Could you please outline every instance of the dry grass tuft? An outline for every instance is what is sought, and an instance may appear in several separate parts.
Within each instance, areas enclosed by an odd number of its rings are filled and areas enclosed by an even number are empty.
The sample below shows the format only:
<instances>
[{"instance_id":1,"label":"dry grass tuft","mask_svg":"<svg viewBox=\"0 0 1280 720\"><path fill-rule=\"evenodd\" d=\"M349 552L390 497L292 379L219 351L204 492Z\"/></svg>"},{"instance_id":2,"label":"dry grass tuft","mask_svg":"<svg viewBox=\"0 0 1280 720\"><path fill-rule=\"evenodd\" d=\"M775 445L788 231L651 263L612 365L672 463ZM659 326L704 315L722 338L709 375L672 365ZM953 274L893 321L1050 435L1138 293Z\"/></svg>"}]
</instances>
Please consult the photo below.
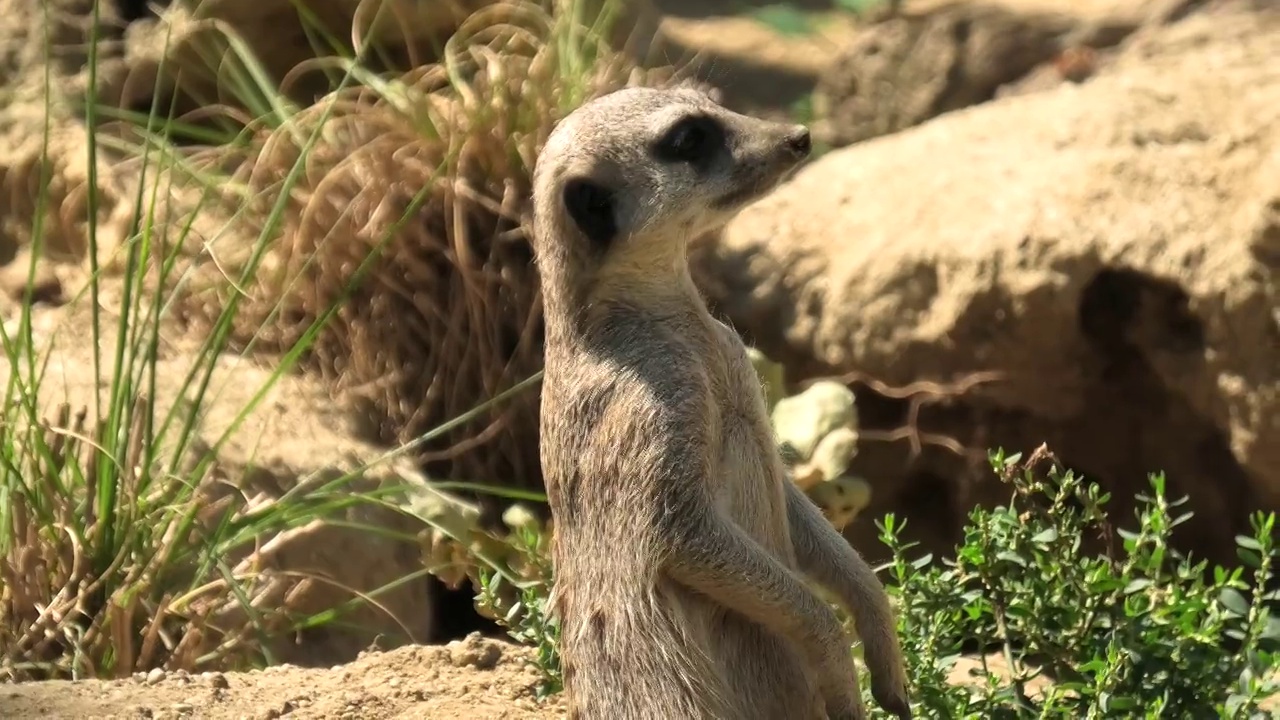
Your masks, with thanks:
<instances>
[{"instance_id":1,"label":"dry grass tuft","mask_svg":"<svg viewBox=\"0 0 1280 720\"><path fill-rule=\"evenodd\" d=\"M472 408L535 372L541 365L541 309L538 281L528 241L530 176L537 153L556 122L585 99L629 85L659 81L659 73L638 71L598 40L606 33L574 23L573 0L564 0L550 12L527 2L502 2L470 16L447 46L443 61L388 81L369 79L297 114L277 129L256 135L234 178L263 203L257 217L265 217L287 169L305 153L305 172L291 191L279 238L256 275L236 338L277 353L292 346L330 308L340 303L303 362L332 381L335 389L367 408L378 441L404 443ZM537 392L505 404L418 448L428 474L515 486L542 486L536 443ZM303 140L322 124L319 142L304 152ZM231 290L224 282L221 295L206 310L215 314Z\"/></svg>"},{"instance_id":2,"label":"dry grass tuft","mask_svg":"<svg viewBox=\"0 0 1280 720\"><path fill-rule=\"evenodd\" d=\"M22 479L4 488L5 507L0 518L0 679L14 681L57 678L120 677L157 667L190 671L238 669L274 660L274 652L302 626L328 623L345 611L340 607L317 607L309 585L332 582L321 575L292 571L278 558L301 536L324 532L378 532L362 526L348 510L363 506L366 482L317 476L291 496L272 499L252 486L221 481L214 470L181 476L165 472L166 456L152 445L156 407L138 396L127 414L130 423L118 462L103 452L112 445L110 422L93 422L90 409L59 405L54 418L27 425L19 415L0 430L0 455L9 471ZM324 525L330 517L346 518L342 528Z\"/></svg>"},{"instance_id":3,"label":"dry grass tuft","mask_svg":"<svg viewBox=\"0 0 1280 720\"><path fill-rule=\"evenodd\" d=\"M5 449L20 445L25 451L5 453L8 460L21 459L25 483L8 497L6 541L0 543L0 678L14 680L95 676L103 672L117 676L156 666L196 670L209 663L233 665L250 657L236 637L259 629L244 624L227 634L217 630L213 603L201 599L233 594L221 578L193 590L189 547L201 545L198 537L208 530L194 523L200 502L189 486L179 482L155 483L146 467L152 461L142 443L148 410L141 401L134 404L130 446L108 488L98 484L106 427L90 421L88 408L72 413L69 405L60 405L56 417L17 433L4 432ZM68 492L78 479L84 481L83 492Z\"/></svg>"}]
</instances>

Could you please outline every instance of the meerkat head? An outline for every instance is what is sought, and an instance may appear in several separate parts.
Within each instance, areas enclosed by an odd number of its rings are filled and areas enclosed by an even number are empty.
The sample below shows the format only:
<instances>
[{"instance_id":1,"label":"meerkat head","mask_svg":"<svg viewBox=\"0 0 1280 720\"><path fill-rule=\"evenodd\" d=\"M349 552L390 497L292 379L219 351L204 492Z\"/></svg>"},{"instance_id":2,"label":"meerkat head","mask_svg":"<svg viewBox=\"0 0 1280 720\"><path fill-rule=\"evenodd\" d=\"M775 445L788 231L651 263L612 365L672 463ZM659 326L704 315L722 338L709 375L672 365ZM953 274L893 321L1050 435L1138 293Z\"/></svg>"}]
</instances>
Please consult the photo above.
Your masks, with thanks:
<instances>
[{"instance_id":1,"label":"meerkat head","mask_svg":"<svg viewBox=\"0 0 1280 720\"><path fill-rule=\"evenodd\" d=\"M729 111L692 86L665 89L631 88L617 91L588 102L563 119L553 131L540 154L534 174L535 252L583 255L602 261L609 256L645 257L725 224L738 210L772 190L810 155L810 131L805 126L772 122Z\"/></svg>"}]
</instances>

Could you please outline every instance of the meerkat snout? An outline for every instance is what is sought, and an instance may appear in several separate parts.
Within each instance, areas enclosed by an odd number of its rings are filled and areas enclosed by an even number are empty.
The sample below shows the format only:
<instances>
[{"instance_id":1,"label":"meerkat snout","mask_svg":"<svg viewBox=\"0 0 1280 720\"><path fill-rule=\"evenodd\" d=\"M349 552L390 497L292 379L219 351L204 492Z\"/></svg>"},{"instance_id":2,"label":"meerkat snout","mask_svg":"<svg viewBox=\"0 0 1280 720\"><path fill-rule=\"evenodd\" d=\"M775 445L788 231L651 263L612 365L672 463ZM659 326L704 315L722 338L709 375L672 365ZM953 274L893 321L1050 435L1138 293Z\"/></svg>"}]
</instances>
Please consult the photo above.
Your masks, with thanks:
<instances>
[{"instance_id":1,"label":"meerkat snout","mask_svg":"<svg viewBox=\"0 0 1280 720\"><path fill-rule=\"evenodd\" d=\"M797 159L807 159L811 152L812 146L810 129L803 125L795 125L791 130L784 142L788 150L792 152Z\"/></svg>"}]
</instances>

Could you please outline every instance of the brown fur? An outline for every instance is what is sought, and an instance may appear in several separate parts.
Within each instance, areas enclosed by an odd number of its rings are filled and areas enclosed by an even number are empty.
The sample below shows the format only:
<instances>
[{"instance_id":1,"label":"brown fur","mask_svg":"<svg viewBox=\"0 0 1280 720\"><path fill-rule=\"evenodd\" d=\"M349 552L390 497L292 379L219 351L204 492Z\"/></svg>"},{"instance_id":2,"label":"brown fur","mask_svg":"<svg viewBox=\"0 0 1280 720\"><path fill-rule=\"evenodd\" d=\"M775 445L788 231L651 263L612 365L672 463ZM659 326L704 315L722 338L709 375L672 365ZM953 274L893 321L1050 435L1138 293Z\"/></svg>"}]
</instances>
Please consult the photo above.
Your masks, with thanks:
<instances>
[{"instance_id":1,"label":"brown fur","mask_svg":"<svg viewBox=\"0 0 1280 720\"><path fill-rule=\"evenodd\" d=\"M695 90L631 88L594 100L568 116L550 136L535 170L536 254L543 285L546 322L546 360L541 409L541 460L554 522L555 608L562 622L561 655L570 717L585 720L666 720L706 718L864 718L849 642L833 610L803 581L803 574L833 590L854 613L878 703L900 718L909 718L905 675L890 606L873 572L784 473L769 424L760 383L736 334L711 316L688 274L687 240L719 226L743 206L772 189L809 154L807 130L732 113ZM700 116L725 132L706 134L692 160L659 159L657 145L671 141L674 126Z\"/></svg>"}]
</instances>

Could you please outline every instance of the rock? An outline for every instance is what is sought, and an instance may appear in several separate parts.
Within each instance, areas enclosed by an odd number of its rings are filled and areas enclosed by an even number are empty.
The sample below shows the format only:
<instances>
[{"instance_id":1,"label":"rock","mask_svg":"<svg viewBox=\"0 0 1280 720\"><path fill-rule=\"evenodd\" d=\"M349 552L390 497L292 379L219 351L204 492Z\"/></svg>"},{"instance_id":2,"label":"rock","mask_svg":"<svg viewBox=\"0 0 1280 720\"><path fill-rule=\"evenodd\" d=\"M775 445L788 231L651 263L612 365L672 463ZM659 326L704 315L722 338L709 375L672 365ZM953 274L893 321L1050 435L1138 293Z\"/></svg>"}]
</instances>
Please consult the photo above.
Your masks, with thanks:
<instances>
[{"instance_id":1,"label":"rock","mask_svg":"<svg viewBox=\"0 0 1280 720\"><path fill-rule=\"evenodd\" d=\"M748 355L765 389L766 399L778 395L776 403L771 400L770 420L783 463L788 469L789 479L805 492L837 529L841 529L854 519L858 513L870 503L871 487L865 480L844 475L857 449L858 435L857 409L852 391L842 383L821 379L795 395L781 397L785 387L784 369L757 349L748 347Z\"/></svg>"},{"instance_id":2,"label":"rock","mask_svg":"<svg viewBox=\"0 0 1280 720\"><path fill-rule=\"evenodd\" d=\"M838 529L842 530L855 520L858 514L870 504L872 497L872 488L864 479L842 476L815 485L809 492L810 496L823 512L825 517Z\"/></svg>"},{"instance_id":3,"label":"rock","mask_svg":"<svg viewBox=\"0 0 1280 720\"><path fill-rule=\"evenodd\" d=\"M857 429L857 420L854 394L842 384L828 381L815 383L799 393L779 401L773 410L771 419L779 435L779 441L788 443L805 458L810 457L821 440L838 428Z\"/></svg>"},{"instance_id":4,"label":"rock","mask_svg":"<svg viewBox=\"0 0 1280 720\"><path fill-rule=\"evenodd\" d=\"M1002 86L1018 79L1076 45L1099 46L1115 44L1137 26L1129 20L1084 24L1079 18L1065 13L1025 12L997 3L954 3L911 14L894 14L859 31L831 62L814 92L814 110L819 119L814 134L829 145L841 146L906 129L944 113L991 100Z\"/></svg>"},{"instance_id":5,"label":"rock","mask_svg":"<svg viewBox=\"0 0 1280 720\"><path fill-rule=\"evenodd\" d=\"M772 411L771 420L784 458L795 458L795 480L802 489L809 490L813 484L835 479L843 474L856 451L857 435L857 417L853 393L845 385L831 381L820 381L810 386L802 392L780 400Z\"/></svg>"},{"instance_id":6,"label":"rock","mask_svg":"<svg viewBox=\"0 0 1280 720\"><path fill-rule=\"evenodd\" d=\"M211 689L218 690L224 690L229 688L229 683L224 674L219 672L211 672L202 675Z\"/></svg>"},{"instance_id":7,"label":"rock","mask_svg":"<svg viewBox=\"0 0 1280 720\"><path fill-rule=\"evenodd\" d=\"M1154 31L1088 83L994 101L897 134L830 153L730 223L720 242L697 247L696 273L713 307L770 357L785 362L792 380L853 371L871 379L857 385L861 444L850 470L874 485L873 504L848 531L855 543L876 554L874 519L891 510L912 520L907 531L936 553L949 551L972 504L1008 500L986 465L985 449L1029 450L1046 441L1062 459L1114 492L1111 507L1117 522L1132 519L1132 495L1147 489L1147 473L1165 471L1172 496L1189 495L1196 515L1178 536L1181 543L1218 562L1235 562L1233 535L1246 531L1252 510L1280 507L1280 307L1275 246L1280 169L1280 12L1250 10L1245 2L1225 4ZM911 397L896 397L878 383L946 382L985 370L1001 375L943 403L919 400L946 396L938 386L921 385ZM874 438L908 424L915 415L919 453L901 441ZM944 438L956 440L969 451L957 454Z\"/></svg>"},{"instance_id":8,"label":"rock","mask_svg":"<svg viewBox=\"0 0 1280 720\"><path fill-rule=\"evenodd\" d=\"M161 668L156 667L149 671L146 676L145 681L147 685L156 685L162 682L166 677L166 672Z\"/></svg>"},{"instance_id":9,"label":"rock","mask_svg":"<svg viewBox=\"0 0 1280 720\"><path fill-rule=\"evenodd\" d=\"M479 633L474 632L467 635L464 639L452 641L447 645L452 664L457 667L472 667L482 670L488 670L494 668L502 658L503 648L499 643L482 637Z\"/></svg>"},{"instance_id":10,"label":"rock","mask_svg":"<svg viewBox=\"0 0 1280 720\"><path fill-rule=\"evenodd\" d=\"M785 390L785 368L779 363L775 363L757 349L753 347L746 347L747 355L761 381L767 408L772 412L778 402L783 399Z\"/></svg>"}]
</instances>

